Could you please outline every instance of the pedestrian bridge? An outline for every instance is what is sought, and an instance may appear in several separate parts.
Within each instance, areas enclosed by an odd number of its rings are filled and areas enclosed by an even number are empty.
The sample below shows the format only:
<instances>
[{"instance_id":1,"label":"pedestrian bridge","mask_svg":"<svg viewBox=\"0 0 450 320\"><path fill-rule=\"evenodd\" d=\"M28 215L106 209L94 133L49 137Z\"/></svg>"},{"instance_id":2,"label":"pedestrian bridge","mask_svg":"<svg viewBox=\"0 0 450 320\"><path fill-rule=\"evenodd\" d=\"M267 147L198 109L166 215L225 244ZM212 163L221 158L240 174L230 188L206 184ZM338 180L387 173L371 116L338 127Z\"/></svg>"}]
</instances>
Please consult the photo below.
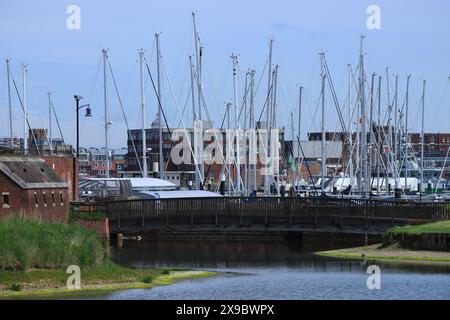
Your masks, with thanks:
<instances>
[{"instance_id":1,"label":"pedestrian bridge","mask_svg":"<svg viewBox=\"0 0 450 320\"><path fill-rule=\"evenodd\" d=\"M314 197L219 197L215 198L142 199L128 199L88 202L71 202L71 213L83 211L103 212L108 219L111 234L162 230L170 232L196 232L200 231L215 232L231 232L244 231L275 232L302 231L381 234L391 227L409 224L415 224L450 219L450 203L444 202L364 199Z\"/></svg>"}]
</instances>

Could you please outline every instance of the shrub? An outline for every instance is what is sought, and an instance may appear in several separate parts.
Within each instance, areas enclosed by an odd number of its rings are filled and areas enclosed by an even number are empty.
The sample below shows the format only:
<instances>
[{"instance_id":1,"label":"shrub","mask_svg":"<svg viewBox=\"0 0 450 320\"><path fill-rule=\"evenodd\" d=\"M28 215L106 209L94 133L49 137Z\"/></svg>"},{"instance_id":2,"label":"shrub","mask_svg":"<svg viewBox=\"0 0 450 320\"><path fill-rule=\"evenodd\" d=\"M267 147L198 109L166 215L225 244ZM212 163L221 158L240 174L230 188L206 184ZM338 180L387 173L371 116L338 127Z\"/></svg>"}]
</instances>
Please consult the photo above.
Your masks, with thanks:
<instances>
[{"instance_id":1,"label":"shrub","mask_svg":"<svg viewBox=\"0 0 450 320\"><path fill-rule=\"evenodd\" d=\"M152 275L145 276L143 280L144 283L150 283L154 281L157 276L156 274L152 274Z\"/></svg>"},{"instance_id":2,"label":"shrub","mask_svg":"<svg viewBox=\"0 0 450 320\"><path fill-rule=\"evenodd\" d=\"M97 265L104 261L105 254L105 249L100 236L96 233L81 226L76 224L70 225L43 222L33 219L26 219L13 216L0 221L0 269L8 269L27 270L31 268L64 268L73 264L81 266L86 266Z\"/></svg>"},{"instance_id":3,"label":"shrub","mask_svg":"<svg viewBox=\"0 0 450 320\"><path fill-rule=\"evenodd\" d=\"M102 212L94 211L75 211L69 213L69 222L73 222L83 220L102 220L106 218L106 213Z\"/></svg>"},{"instance_id":4,"label":"shrub","mask_svg":"<svg viewBox=\"0 0 450 320\"><path fill-rule=\"evenodd\" d=\"M14 291L22 291L22 287L21 285L17 283L13 283L9 288L9 290Z\"/></svg>"}]
</instances>

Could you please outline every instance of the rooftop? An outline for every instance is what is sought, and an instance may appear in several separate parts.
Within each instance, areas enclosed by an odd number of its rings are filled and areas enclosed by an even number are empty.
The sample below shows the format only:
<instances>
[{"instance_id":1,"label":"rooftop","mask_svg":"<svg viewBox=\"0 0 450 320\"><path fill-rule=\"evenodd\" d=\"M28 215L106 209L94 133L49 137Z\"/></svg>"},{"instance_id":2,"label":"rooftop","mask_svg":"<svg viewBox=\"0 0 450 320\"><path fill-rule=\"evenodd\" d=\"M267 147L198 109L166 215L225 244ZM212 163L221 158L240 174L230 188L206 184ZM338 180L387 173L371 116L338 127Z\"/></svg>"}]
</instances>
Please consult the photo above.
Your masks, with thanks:
<instances>
[{"instance_id":1,"label":"rooftop","mask_svg":"<svg viewBox=\"0 0 450 320\"><path fill-rule=\"evenodd\" d=\"M23 189L44 188L66 188L68 187L67 183L63 182L50 166L42 159L40 158L29 156L0 156L0 171L7 176Z\"/></svg>"}]
</instances>

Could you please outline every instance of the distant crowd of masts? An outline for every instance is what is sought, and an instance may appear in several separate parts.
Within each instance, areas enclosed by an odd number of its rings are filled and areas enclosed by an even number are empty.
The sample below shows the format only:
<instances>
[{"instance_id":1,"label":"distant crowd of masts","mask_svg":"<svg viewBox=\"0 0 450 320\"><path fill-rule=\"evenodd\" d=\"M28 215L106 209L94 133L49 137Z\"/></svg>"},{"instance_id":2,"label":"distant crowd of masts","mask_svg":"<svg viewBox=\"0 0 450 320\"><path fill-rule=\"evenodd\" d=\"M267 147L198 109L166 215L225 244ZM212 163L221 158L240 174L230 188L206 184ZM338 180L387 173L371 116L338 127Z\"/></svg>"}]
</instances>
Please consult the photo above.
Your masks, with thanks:
<instances>
[{"instance_id":1,"label":"distant crowd of masts","mask_svg":"<svg viewBox=\"0 0 450 320\"><path fill-rule=\"evenodd\" d=\"M400 174L404 176L406 188L408 175L409 145L408 125L410 74L406 78L406 92L403 105L399 106L399 76L395 75L395 83L393 97L391 97L388 67L386 71L387 111L386 120L382 122L381 109L381 96L383 75L375 73L371 74L369 99L365 98L368 81L366 74L364 59L364 36L361 36L357 80L350 64L348 66L348 116L344 117L344 110L339 103L324 51L320 51L320 70L321 84L320 95L321 117L321 173L320 188L324 191L327 175L326 120L326 99L328 95L335 107L341 131L345 133L349 154L345 170L357 192L366 196L372 192L372 178L374 171L377 177L376 191L380 193L380 177L395 178L395 189L400 188ZM109 116L108 80L112 79L113 84L142 177L149 177L148 154L146 131L147 125L147 111L145 77L148 73L157 102L157 116L159 148L158 153L158 169L160 178L164 180L168 162L164 162L163 147L163 120L170 134L162 98L162 56L160 48L160 33L155 33L156 55L156 82L153 78L143 49L139 50L140 81L141 133L142 143L141 157L132 138L126 115L106 49L102 49L104 112L105 172L107 179L110 173L110 153L109 130L112 123ZM245 74L244 94L239 98L237 75L240 70L237 55L231 54L233 78L233 103L227 102L221 130L225 124L226 118L228 129L232 127L230 119L234 112L234 129L260 129L261 120L265 117L265 129L270 130L278 127L277 118L278 109L277 94L279 66L273 63L273 46L274 40L270 38L268 57L263 72L267 68L267 91L261 111L258 118L255 103L255 70L249 69ZM247 141L240 141L240 134L235 134L235 146L244 145L244 154L242 158L240 147L236 147L232 164L224 164L216 181L228 181L228 195L247 195L257 192L257 165L248 163ZM195 12L192 17L195 54L188 56L190 76L190 89L189 93L192 105L192 127L203 126L204 121L211 121L210 113L203 93L202 68L204 47L197 29ZM27 65L22 64L22 95L20 95L15 81L10 71L10 59L6 60L8 92L10 139L11 148L14 148L11 94L11 79L17 94L23 113L23 142L24 154L28 153L27 131L31 132L37 151L39 150L28 120L26 86ZM303 86L299 86L298 97L298 124L296 129L294 123L294 112L291 113L292 159L295 159L295 169L291 180L296 186L302 178L301 169L304 163L310 182L316 185L300 142L302 115ZM197 159L191 141L188 142L193 156L196 177L195 188L204 189L206 181L210 175L209 168L206 173L202 148ZM423 80L421 104L421 127L420 182L424 184L424 130L426 81ZM276 194L280 195L281 189L280 165L270 174L264 176L264 194L271 194L274 186ZM52 146L52 114L54 114L62 137L62 133L53 106L50 92L48 92L49 116L49 145ZM270 160L271 154L271 135L267 134L264 142L260 146ZM182 126L186 128L182 114L177 104L177 110ZM298 145L297 154L294 154L294 142ZM371 168L375 158L375 168Z\"/></svg>"}]
</instances>

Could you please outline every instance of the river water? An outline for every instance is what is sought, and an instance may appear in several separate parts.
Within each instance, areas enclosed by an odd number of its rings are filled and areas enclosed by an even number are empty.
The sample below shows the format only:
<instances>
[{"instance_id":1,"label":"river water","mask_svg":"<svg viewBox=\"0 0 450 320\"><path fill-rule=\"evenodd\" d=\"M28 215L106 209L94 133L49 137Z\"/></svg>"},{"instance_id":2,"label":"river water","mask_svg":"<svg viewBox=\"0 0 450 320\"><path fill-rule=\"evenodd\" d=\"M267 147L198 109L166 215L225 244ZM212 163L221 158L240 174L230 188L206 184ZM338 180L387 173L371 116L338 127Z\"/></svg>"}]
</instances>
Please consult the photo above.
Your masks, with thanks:
<instances>
[{"instance_id":1,"label":"river water","mask_svg":"<svg viewBox=\"0 0 450 320\"><path fill-rule=\"evenodd\" d=\"M376 263L380 268L380 289L368 289L367 280L371 275L366 272L368 266L375 263L371 261L346 260L314 256L312 252L340 247L349 247L349 244L332 243L312 244L297 242L276 241L268 242L240 242L198 241L194 242L156 241L126 242L122 249L114 248L112 254L114 260L123 265L139 267L178 267L199 270L223 271L225 274L215 277L183 281L170 285L147 289L123 290L95 298L98 299L266 299L441 299L450 300L450 267L444 266L417 265L393 263Z\"/></svg>"}]
</instances>

